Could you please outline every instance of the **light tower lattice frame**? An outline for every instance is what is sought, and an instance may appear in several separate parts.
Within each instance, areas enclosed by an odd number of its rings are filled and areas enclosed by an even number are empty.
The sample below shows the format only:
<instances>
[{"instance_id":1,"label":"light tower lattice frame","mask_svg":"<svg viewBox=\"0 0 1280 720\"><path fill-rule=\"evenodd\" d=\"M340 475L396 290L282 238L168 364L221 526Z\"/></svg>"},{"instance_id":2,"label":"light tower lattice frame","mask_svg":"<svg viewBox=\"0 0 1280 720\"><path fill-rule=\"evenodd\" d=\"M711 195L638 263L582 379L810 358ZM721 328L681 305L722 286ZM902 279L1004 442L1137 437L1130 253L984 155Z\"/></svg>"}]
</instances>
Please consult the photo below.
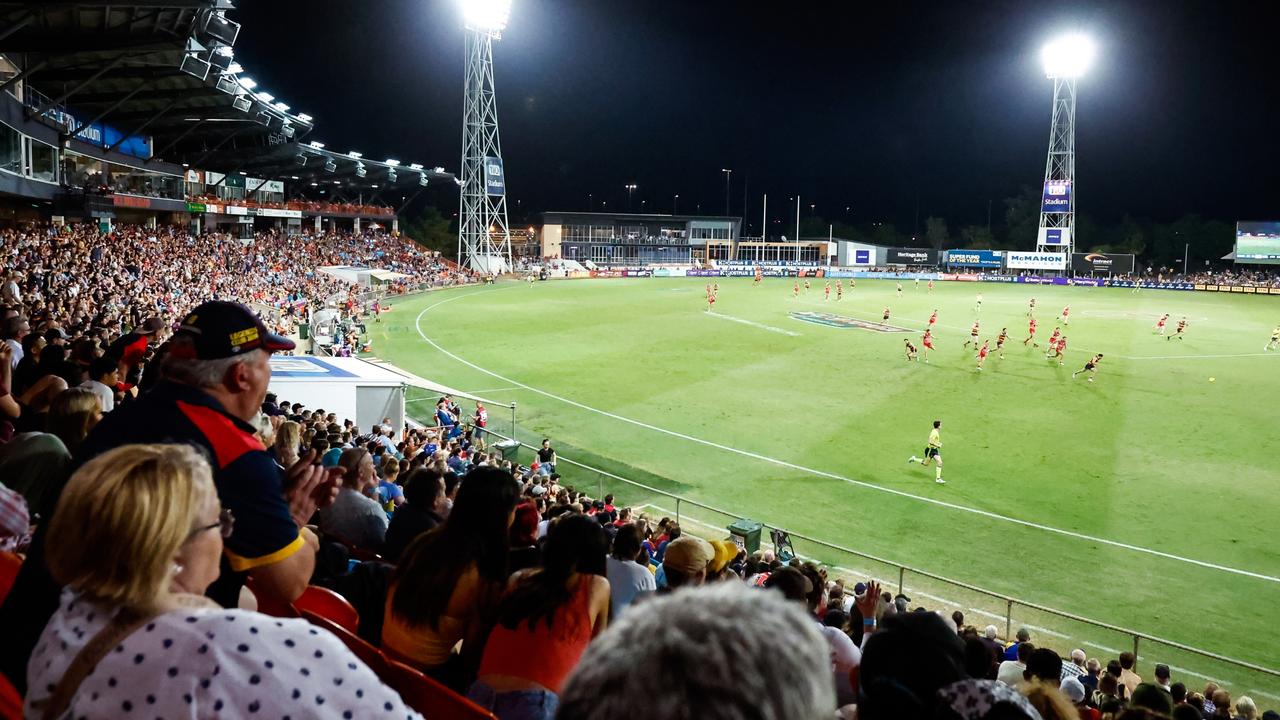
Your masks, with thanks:
<instances>
[{"instance_id":1,"label":"light tower lattice frame","mask_svg":"<svg viewBox=\"0 0 1280 720\"><path fill-rule=\"evenodd\" d=\"M508 219L506 193L497 115L493 74L493 41L500 38L500 33L490 30L467 28L464 91L463 137L458 246L459 263L475 271L487 274L497 274L512 268L512 252ZM496 177L489 165L496 158ZM494 181L500 186L495 192Z\"/></svg>"},{"instance_id":2,"label":"light tower lattice frame","mask_svg":"<svg viewBox=\"0 0 1280 720\"><path fill-rule=\"evenodd\" d=\"M1075 174L1075 147L1076 77L1053 77L1054 87L1051 128L1042 193L1047 195L1052 184L1065 184L1066 190L1065 207L1060 211L1046 211L1043 194L1037 240L1037 252L1074 252L1075 244L1074 220L1076 199ZM1045 242L1055 235L1065 238L1065 242ZM1045 233L1054 229L1066 230L1061 233Z\"/></svg>"}]
</instances>

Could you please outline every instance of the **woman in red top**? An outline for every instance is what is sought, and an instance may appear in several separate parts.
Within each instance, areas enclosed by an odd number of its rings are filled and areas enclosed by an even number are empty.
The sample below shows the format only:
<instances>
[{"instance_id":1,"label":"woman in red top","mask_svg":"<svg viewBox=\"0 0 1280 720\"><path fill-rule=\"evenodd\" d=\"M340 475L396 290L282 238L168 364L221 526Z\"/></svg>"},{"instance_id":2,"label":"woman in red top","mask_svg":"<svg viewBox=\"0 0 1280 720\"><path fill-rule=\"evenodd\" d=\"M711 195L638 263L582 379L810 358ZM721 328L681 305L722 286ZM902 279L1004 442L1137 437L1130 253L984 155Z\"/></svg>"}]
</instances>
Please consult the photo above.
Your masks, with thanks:
<instances>
[{"instance_id":1,"label":"woman in red top","mask_svg":"<svg viewBox=\"0 0 1280 720\"><path fill-rule=\"evenodd\" d=\"M544 549L542 567L514 573L498 610L499 620L487 637L477 679L467 696L504 720L553 720L562 686L592 639L606 630L611 592L606 575L607 537L598 522L579 513L560 517L550 528Z\"/></svg>"}]
</instances>

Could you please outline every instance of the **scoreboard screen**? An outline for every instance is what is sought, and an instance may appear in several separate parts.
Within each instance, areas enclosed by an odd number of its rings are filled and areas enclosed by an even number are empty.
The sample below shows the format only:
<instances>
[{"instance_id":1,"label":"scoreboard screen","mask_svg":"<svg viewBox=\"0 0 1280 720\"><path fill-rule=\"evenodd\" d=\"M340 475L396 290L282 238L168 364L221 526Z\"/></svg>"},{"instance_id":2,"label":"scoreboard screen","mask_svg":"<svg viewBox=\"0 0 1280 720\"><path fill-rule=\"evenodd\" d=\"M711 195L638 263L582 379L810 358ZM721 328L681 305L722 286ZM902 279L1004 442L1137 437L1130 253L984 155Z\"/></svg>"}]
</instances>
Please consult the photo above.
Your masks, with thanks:
<instances>
[{"instance_id":1,"label":"scoreboard screen","mask_svg":"<svg viewBox=\"0 0 1280 720\"><path fill-rule=\"evenodd\" d=\"M1235 256L1238 263L1261 263L1280 264L1280 222L1242 222L1237 223Z\"/></svg>"}]
</instances>

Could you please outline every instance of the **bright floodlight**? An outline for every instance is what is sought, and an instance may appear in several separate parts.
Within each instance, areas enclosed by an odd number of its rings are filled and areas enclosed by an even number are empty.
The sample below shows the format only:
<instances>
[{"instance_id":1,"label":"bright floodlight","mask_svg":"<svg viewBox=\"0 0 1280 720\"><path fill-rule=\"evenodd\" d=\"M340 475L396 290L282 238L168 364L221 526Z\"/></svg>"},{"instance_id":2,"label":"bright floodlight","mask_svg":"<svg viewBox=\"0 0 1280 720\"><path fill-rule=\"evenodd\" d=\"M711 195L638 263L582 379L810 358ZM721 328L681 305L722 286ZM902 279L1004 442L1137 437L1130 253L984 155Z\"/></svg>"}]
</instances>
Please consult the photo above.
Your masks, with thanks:
<instances>
[{"instance_id":1,"label":"bright floodlight","mask_svg":"<svg viewBox=\"0 0 1280 720\"><path fill-rule=\"evenodd\" d=\"M1046 45L1042 51L1042 58L1047 76L1051 78L1075 78L1081 76L1088 68L1094 56L1094 45L1089 37L1079 34L1073 34L1058 38Z\"/></svg>"},{"instance_id":2,"label":"bright floodlight","mask_svg":"<svg viewBox=\"0 0 1280 720\"><path fill-rule=\"evenodd\" d=\"M511 7L511 0L461 0L464 17L464 23L467 28L483 32L500 33L504 30L507 24Z\"/></svg>"}]
</instances>

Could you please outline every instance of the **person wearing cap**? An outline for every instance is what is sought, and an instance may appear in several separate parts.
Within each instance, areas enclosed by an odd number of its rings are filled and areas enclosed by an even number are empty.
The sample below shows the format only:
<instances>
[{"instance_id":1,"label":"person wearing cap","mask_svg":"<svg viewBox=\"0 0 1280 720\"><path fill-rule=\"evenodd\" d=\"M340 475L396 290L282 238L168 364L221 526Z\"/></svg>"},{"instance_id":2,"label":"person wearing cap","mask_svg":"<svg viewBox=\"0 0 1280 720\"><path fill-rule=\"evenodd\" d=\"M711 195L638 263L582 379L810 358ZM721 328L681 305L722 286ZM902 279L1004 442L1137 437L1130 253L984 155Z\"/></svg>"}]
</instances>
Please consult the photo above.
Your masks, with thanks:
<instances>
[{"instance_id":1,"label":"person wearing cap","mask_svg":"<svg viewBox=\"0 0 1280 720\"><path fill-rule=\"evenodd\" d=\"M163 321L156 317L151 317L132 330L113 341L104 354L119 363L122 379L131 384L137 384L137 371L148 349L153 343L158 344L162 339L159 334L164 327ZM285 342L290 342L290 347L280 349L292 349L292 343L285 338Z\"/></svg>"},{"instance_id":2,"label":"person wearing cap","mask_svg":"<svg viewBox=\"0 0 1280 720\"><path fill-rule=\"evenodd\" d=\"M668 543L660 569L665 577L665 584L656 591L660 594L672 592L684 587L703 585L706 579L708 567L715 558L715 550L706 540L691 536L683 536Z\"/></svg>"},{"instance_id":3,"label":"person wearing cap","mask_svg":"<svg viewBox=\"0 0 1280 720\"><path fill-rule=\"evenodd\" d=\"M331 504L337 492L337 472L328 473L312 464L315 456L308 454L288 470L279 469L258 439L253 421L261 407L270 377L269 355L295 346L290 340L271 334L249 308L239 304L215 301L203 304L187 315L171 342L164 366L164 379L136 401L114 411L92 430L74 459L79 464L111 449L130 444L181 443L197 446L209 458L220 503L237 517L235 533L226 540L220 577L209 587L208 595L225 607L237 607L246 576L253 577L254 593L288 604L303 593L312 575L318 541L304 526L319 507ZM45 571L43 552L47 523L42 523L31 552L0 614L0 621L11 630L0 650L0 667L11 679L24 677L27 659L44 624L58 605L59 589ZM74 542L75 538L53 538L53 542Z\"/></svg>"}]
</instances>

